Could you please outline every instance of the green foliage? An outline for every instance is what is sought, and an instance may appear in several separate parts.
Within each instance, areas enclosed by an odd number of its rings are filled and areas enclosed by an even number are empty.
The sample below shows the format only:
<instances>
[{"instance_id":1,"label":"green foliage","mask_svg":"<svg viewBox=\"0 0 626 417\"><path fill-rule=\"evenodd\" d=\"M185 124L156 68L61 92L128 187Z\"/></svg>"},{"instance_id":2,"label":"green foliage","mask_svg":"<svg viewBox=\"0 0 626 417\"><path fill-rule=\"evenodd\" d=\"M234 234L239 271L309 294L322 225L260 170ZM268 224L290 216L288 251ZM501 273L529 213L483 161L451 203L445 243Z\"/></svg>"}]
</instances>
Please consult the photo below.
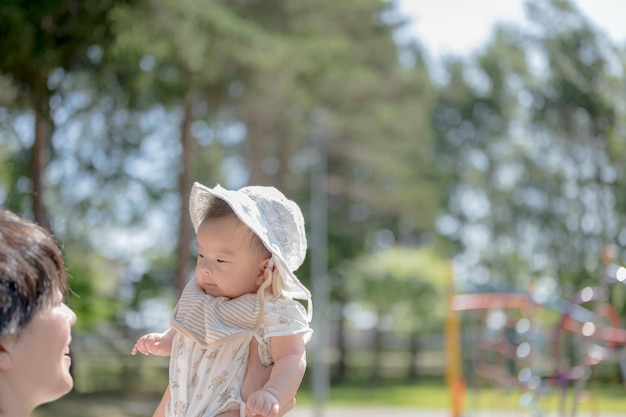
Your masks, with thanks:
<instances>
[{"instance_id":1,"label":"green foliage","mask_svg":"<svg viewBox=\"0 0 626 417\"><path fill-rule=\"evenodd\" d=\"M24 198L24 191L20 185L27 176L29 167L28 162L28 153L20 144L15 131L11 130L11 115L7 114L1 114L2 120L0 123L0 136L6 139L0 142L0 188L3 192L0 198L0 203L3 207L20 212L28 212L31 206Z\"/></svg>"},{"instance_id":2,"label":"green foliage","mask_svg":"<svg viewBox=\"0 0 626 417\"><path fill-rule=\"evenodd\" d=\"M94 251L85 251L85 247L74 247L65 247L66 263L71 292L68 297L67 304L73 309L77 316L76 329L81 330L95 331L102 323L114 323L118 320L116 316L123 304L118 297L117 291L119 284L119 274L115 265L111 260L103 258Z\"/></svg>"},{"instance_id":3,"label":"green foliage","mask_svg":"<svg viewBox=\"0 0 626 417\"><path fill-rule=\"evenodd\" d=\"M98 0L92 1L52 1L46 0L25 2L6 0L0 8L0 48L3 52L0 58L0 73L8 75L15 85L29 97L49 97L47 80L52 71L58 68L67 70L90 64L87 60L87 49L95 44L106 43L110 35L109 29L108 14L115 2ZM47 99L31 101L31 105L43 106L42 110L48 107Z\"/></svg>"},{"instance_id":4,"label":"green foliage","mask_svg":"<svg viewBox=\"0 0 626 417\"><path fill-rule=\"evenodd\" d=\"M615 242L624 212L612 202L620 198L624 172L613 152L621 147L615 139L615 131L623 131L622 115L615 92L623 89L624 79L618 79L614 64L619 61L619 53L606 39L595 33L586 19L569 1L528 1L527 5L530 30L511 27L500 27L491 43L473 59L450 61L446 67L450 82L443 86L433 116L434 124L440 134L438 144L442 160L452 172L448 208L450 228L444 232L471 258L465 280L468 284L504 282L525 288L535 276L551 276L559 282L566 296L583 283L596 283L603 245ZM562 25L554 25L555 21L568 22Z\"/></svg>"},{"instance_id":5,"label":"green foliage","mask_svg":"<svg viewBox=\"0 0 626 417\"><path fill-rule=\"evenodd\" d=\"M343 272L347 293L350 300L361 304L372 311L376 312L380 320L387 316L394 318L395 329L410 332L429 330L433 324L438 324L443 317L445 308L443 300L447 263L429 248L417 248L394 247L362 255L350 262Z\"/></svg>"},{"instance_id":6,"label":"green foliage","mask_svg":"<svg viewBox=\"0 0 626 417\"><path fill-rule=\"evenodd\" d=\"M224 93L226 88L247 69L261 67L271 51L272 41L265 32L250 22L239 17L227 6L218 2L196 0L187 2L169 1L143 3L137 6L117 7L112 17L115 30L115 43L112 49L115 57L114 70L133 98L142 106L148 106L156 102L167 103L180 102L190 91L196 94Z\"/></svg>"}]
</instances>

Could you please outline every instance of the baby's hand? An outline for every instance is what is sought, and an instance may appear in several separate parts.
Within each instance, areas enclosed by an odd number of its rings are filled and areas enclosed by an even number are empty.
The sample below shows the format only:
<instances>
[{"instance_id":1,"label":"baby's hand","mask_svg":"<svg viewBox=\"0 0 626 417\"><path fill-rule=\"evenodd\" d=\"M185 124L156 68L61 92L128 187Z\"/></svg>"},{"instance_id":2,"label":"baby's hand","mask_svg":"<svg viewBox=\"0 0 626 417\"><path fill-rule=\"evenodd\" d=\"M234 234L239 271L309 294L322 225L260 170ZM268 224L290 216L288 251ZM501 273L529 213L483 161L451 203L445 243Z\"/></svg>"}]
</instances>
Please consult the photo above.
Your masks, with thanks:
<instances>
[{"instance_id":1,"label":"baby's hand","mask_svg":"<svg viewBox=\"0 0 626 417\"><path fill-rule=\"evenodd\" d=\"M274 395L262 389L250 394L246 404L246 413L248 416L252 416L275 417L278 413L280 405L278 400Z\"/></svg>"},{"instance_id":2,"label":"baby's hand","mask_svg":"<svg viewBox=\"0 0 626 417\"><path fill-rule=\"evenodd\" d=\"M131 354L134 355L139 352L145 355L169 356L171 354L172 338L167 331L163 333L150 333L140 337L132 349Z\"/></svg>"}]
</instances>

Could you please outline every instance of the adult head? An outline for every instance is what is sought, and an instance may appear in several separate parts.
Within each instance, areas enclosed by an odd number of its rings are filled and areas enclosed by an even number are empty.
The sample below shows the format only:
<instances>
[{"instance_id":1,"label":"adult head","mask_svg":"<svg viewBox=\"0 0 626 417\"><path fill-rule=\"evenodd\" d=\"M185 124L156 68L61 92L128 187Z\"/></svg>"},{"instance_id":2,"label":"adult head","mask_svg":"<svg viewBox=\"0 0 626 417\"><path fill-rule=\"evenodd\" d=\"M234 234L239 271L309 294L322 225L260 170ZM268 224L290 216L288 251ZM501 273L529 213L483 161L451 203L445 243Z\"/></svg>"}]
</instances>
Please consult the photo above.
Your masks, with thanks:
<instances>
[{"instance_id":1,"label":"adult head","mask_svg":"<svg viewBox=\"0 0 626 417\"><path fill-rule=\"evenodd\" d=\"M55 400L70 391L73 386L73 380L69 372L70 363L69 346L71 339L71 328L76 320L76 316L63 301L68 290L67 277L61 252L54 238L43 228L8 211L0 209L0 417L9 416L15 417L28 416L38 405Z\"/></svg>"}]
</instances>

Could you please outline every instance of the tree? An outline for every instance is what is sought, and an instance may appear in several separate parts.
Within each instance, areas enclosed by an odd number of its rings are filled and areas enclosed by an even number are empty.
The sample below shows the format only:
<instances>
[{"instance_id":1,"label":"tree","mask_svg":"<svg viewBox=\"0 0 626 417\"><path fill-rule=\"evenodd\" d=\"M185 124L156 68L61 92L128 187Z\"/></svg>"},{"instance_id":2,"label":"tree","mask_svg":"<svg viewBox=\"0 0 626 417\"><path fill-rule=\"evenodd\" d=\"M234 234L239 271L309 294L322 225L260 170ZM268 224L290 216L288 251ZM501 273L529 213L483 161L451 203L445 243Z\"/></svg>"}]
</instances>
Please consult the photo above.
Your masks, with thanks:
<instances>
[{"instance_id":1,"label":"tree","mask_svg":"<svg viewBox=\"0 0 626 417\"><path fill-rule=\"evenodd\" d=\"M58 2L42 1L7 1L0 10L0 48L3 52L0 58L0 73L20 92L15 101L32 111L34 123L34 138L30 151L30 166L29 173L32 198L32 211L37 222L45 227L50 227L44 199L46 188L46 171L50 158L51 146L50 142L54 129L51 111L51 100L58 85L51 78L55 71L70 71L89 65L87 52L89 48L106 42L110 35L108 15L115 2L103 1L62 1Z\"/></svg>"},{"instance_id":2,"label":"tree","mask_svg":"<svg viewBox=\"0 0 626 417\"><path fill-rule=\"evenodd\" d=\"M529 20L535 27L528 31L517 28L500 28L486 49L469 62L456 61L448 66L450 82L441 89L441 97L434 114L434 123L440 133L442 160L448 163L455 183L449 198L449 212L440 221L441 231L458 243L467 260L466 278L468 283L505 282L524 288L534 279L547 276L559 282L565 296L571 295L577 286L595 278L604 244L613 242L617 236L620 214L614 209L615 191L623 175L611 156L614 133L620 129L615 91L621 83L610 71L611 63L618 59L614 46L594 32L584 17L567 1L527 2ZM554 18L567 23L555 27Z\"/></svg>"},{"instance_id":3,"label":"tree","mask_svg":"<svg viewBox=\"0 0 626 417\"><path fill-rule=\"evenodd\" d=\"M392 322L392 329L410 334L413 345L409 348L413 356L417 354L416 343L419 335L435 328L442 322L445 312L445 305L443 301L446 269L447 262L441 258L428 248L393 247L362 255L348 263L343 272L348 298L353 302L358 303L376 314L377 319L373 349L374 359L372 364L371 381L375 383L379 380L381 360L383 333L386 323ZM417 374L412 355L410 376L414 378Z\"/></svg>"},{"instance_id":4,"label":"tree","mask_svg":"<svg viewBox=\"0 0 626 417\"><path fill-rule=\"evenodd\" d=\"M179 231L175 287L181 292L187 279L191 233L188 217L188 196L195 165L201 164L192 132L192 125L202 113L203 106L209 111L203 116L218 121L220 105L229 99L229 88L252 67L261 65L264 52L268 52L266 34L257 27L242 19L227 6L216 2L208 3L203 1L181 2L164 1L143 4L138 7L117 8L114 18L116 33L115 51L117 56L115 71L119 80L131 95L131 105L137 108L148 108L158 103L166 106L169 111L179 111L181 115L179 138L181 152L177 185L181 208L179 212ZM200 176L217 176L220 170L209 166L209 172L204 172Z\"/></svg>"},{"instance_id":5,"label":"tree","mask_svg":"<svg viewBox=\"0 0 626 417\"><path fill-rule=\"evenodd\" d=\"M550 221L554 236L544 240L543 250L550 256L562 284L569 283L576 287L587 282L595 282L605 245L616 243L621 215L616 209L615 200L624 178L624 171L611 152L610 144L619 127L620 110L615 90L623 88L624 82L612 69L619 53L608 40L595 32L588 21L568 2L553 0L549 6L538 2L529 2L529 15L536 24L538 37L532 39L548 69L544 74L538 75L536 84L528 88L534 98L528 132L538 138L537 151L529 155L530 164L542 167L543 175L536 170L529 172L529 188L541 184L548 196L545 220ZM550 18L564 19L570 23L560 28L549 24ZM543 140L547 135L550 139L550 151Z\"/></svg>"}]
</instances>

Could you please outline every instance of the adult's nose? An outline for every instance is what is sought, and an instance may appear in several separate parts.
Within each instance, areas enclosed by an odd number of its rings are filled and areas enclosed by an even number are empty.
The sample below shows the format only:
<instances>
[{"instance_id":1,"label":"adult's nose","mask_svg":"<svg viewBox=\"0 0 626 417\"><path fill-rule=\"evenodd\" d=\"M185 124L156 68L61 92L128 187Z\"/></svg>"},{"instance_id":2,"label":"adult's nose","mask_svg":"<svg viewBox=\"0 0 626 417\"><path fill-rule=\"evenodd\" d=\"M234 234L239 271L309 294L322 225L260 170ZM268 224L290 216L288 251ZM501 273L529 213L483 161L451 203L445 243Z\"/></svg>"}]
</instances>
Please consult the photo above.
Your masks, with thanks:
<instances>
[{"instance_id":1,"label":"adult's nose","mask_svg":"<svg viewBox=\"0 0 626 417\"><path fill-rule=\"evenodd\" d=\"M74 312L70 307L65 304L63 304L64 309L64 313L65 313L72 326L75 325L75 324L77 320L76 314Z\"/></svg>"}]
</instances>

